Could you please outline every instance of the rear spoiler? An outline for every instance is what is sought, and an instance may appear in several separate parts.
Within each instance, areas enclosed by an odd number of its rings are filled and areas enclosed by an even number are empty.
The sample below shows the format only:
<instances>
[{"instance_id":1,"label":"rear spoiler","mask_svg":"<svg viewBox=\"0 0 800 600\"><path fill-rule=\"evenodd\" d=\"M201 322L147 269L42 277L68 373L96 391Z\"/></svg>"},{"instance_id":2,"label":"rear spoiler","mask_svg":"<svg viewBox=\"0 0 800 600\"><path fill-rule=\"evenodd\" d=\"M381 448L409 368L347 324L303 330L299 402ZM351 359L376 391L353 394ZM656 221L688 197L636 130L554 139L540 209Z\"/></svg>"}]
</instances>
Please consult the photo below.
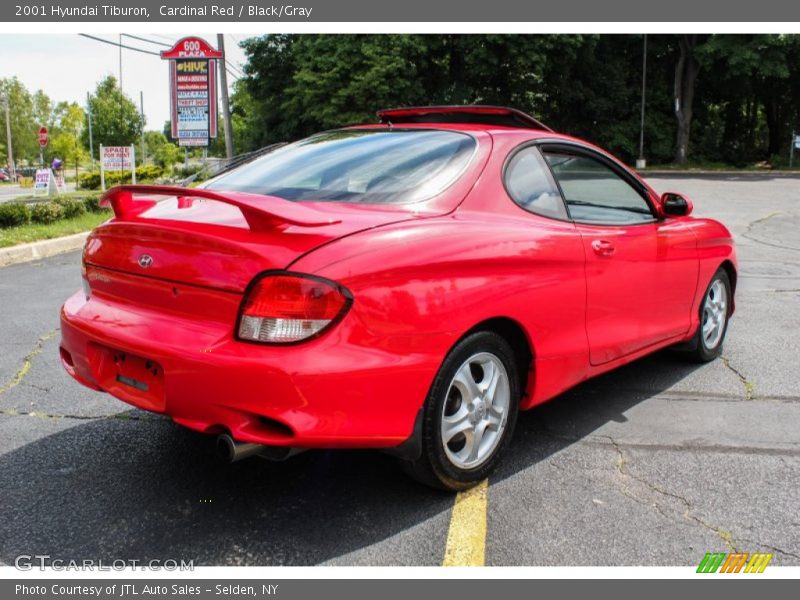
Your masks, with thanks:
<instances>
[{"instance_id":1,"label":"rear spoiler","mask_svg":"<svg viewBox=\"0 0 800 600\"><path fill-rule=\"evenodd\" d=\"M449 105L445 106L424 106L383 109L376 112L381 123L393 124L414 123L445 123L493 125L542 130L553 133L552 129L537 119L517 109L502 106L480 105Z\"/></svg>"},{"instance_id":2,"label":"rear spoiler","mask_svg":"<svg viewBox=\"0 0 800 600\"><path fill-rule=\"evenodd\" d=\"M180 203L193 198L207 199L235 206L240 209L252 231L266 231L282 225L295 225L313 227L335 224L341 220L332 218L319 211L304 205L273 196L234 192L220 192L199 188L188 188L159 185L122 185L111 188L100 197L100 206L112 208L116 217L122 219L133 217L156 205L157 201L151 198L136 198L141 195L177 197Z\"/></svg>"}]
</instances>

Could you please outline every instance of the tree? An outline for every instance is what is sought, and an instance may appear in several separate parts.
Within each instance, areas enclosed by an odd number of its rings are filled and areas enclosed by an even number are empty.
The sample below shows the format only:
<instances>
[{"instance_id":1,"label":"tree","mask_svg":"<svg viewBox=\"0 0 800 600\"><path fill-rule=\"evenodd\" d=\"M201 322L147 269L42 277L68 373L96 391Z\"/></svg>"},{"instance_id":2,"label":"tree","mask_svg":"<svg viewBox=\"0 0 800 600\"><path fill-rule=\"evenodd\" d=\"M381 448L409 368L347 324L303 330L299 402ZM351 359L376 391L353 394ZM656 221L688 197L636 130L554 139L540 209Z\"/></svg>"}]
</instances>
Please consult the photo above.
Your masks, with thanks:
<instances>
[{"instance_id":1,"label":"tree","mask_svg":"<svg viewBox=\"0 0 800 600\"><path fill-rule=\"evenodd\" d=\"M679 56L675 68L674 91L674 110L677 121L677 131L674 161L678 164L685 164L688 159L688 151L692 118L696 79L700 71L700 64L697 59L695 52L699 42L698 34L682 34L679 39Z\"/></svg>"},{"instance_id":2,"label":"tree","mask_svg":"<svg viewBox=\"0 0 800 600\"><path fill-rule=\"evenodd\" d=\"M244 78L236 84L231 100L237 148L254 149L273 142L293 140L322 129L375 120L375 110L386 106L477 103L510 105L535 115L559 131L586 138L631 162L638 153L642 68L642 37L637 35L297 35L281 34L248 39L242 44L248 59ZM645 137L645 153L652 164L696 160L745 164L785 149L791 125L800 126L800 35L699 35L649 35Z\"/></svg>"},{"instance_id":3,"label":"tree","mask_svg":"<svg viewBox=\"0 0 800 600\"><path fill-rule=\"evenodd\" d=\"M89 104L92 115L92 124L95 149L101 144L109 146L127 146L137 142L140 137L144 125L139 112L134 102L121 91L114 76L108 76L98 84L94 94L89 97ZM84 129L81 139L85 148L89 148L88 130Z\"/></svg>"},{"instance_id":4,"label":"tree","mask_svg":"<svg viewBox=\"0 0 800 600\"><path fill-rule=\"evenodd\" d=\"M32 96L21 82L16 78L0 79L0 97L8 97L13 148L15 162L34 161L38 159L39 146L37 140L38 127L35 122ZM0 110L0 131L5 141L6 123L5 110ZM7 156L4 156L3 162L7 164Z\"/></svg>"},{"instance_id":5,"label":"tree","mask_svg":"<svg viewBox=\"0 0 800 600\"><path fill-rule=\"evenodd\" d=\"M60 102L53 111L53 116L56 121L49 146L50 154L64 160L65 164L74 163L75 173L77 178L79 163L89 157L88 153L81 144L81 134L84 128L85 120L84 110L76 103Z\"/></svg>"},{"instance_id":6,"label":"tree","mask_svg":"<svg viewBox=\"0 0 800 600\"><path fill-rule=\"evenodd\" d=\"M173 143L169 141L164 133L156 131L149 131L145 133L145 144L148 155L153 157L154 162L163 168L171 169L174 164L183 159L183 153L179 147Z\"/></svg>"}]
</instances>

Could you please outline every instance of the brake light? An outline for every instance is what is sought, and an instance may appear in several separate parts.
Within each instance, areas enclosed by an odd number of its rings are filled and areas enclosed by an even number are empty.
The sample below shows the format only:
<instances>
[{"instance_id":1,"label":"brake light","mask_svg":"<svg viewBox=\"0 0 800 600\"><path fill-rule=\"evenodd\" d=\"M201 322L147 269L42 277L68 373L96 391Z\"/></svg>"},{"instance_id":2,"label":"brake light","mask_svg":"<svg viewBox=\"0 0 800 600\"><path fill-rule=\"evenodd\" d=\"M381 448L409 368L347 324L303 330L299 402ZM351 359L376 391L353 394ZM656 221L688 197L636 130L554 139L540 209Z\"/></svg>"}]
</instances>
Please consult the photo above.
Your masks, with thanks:
<instances>
[{"instance_id":1,"label":"brake light","mask_svg":"<svg viewBox=\"0 0 800 600\"><path fill-rule=\"evenodd\" d=\"M238 338L245 341L273 344L289 344L309 339L319 334L342 318L352 303L352 296L348 290L334 282L313 276L289 273L268 273L255 281L248 290L242 303L237 330Z\"/></svg>"}]
</instances>

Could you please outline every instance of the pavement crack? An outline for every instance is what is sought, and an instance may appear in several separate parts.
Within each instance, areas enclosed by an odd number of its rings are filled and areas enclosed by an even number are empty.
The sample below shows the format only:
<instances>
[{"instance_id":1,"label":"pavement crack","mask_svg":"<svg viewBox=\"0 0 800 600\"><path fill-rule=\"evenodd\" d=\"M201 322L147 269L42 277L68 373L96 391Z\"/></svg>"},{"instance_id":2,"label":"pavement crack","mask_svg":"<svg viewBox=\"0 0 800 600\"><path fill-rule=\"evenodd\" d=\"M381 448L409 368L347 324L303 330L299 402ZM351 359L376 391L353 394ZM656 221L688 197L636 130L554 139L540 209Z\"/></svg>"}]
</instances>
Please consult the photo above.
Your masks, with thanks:
<instances>
[{"instance_id":1,"label":"pavement crack","mask_svg":"<svg viewBox=\"0 0 800 600\"><path fill-rule=\"evenodd\" d=\"M633 492L629 484L629 480L637 481L651 492L661 497L676 500L683 506L683 511L677 511L683 519L693 523L717 535L733 553L737 551L732 533L705 521L693 513L693 507L690 501L685 497L670 491L634 473L628 468L629 462L619 444L610 436L598 436L606 438L614 449L617 455L615 463L615 468L622 482L622 490L624 495L641 504L649 505L666 518L676 520L667 507L657 501L638 497Z\"/></svg>"},{"instance_id":2,"label":"pavement crack","mask_svg":"<svg viewBox=\"0 0 800 600\"><path fill-rule=\"evenodd\" d=\"M9 409L0 409L0 416L23 417L28 417L57 420L63 419L87 421L108 420L133 421L152 422L169 420L165 417L154 415L132 415L127 413L123 413L111 415L101 415L97 416L85 415L57 414L40 411L22 411L13 408Z\"/></svg>"},{"instance_id":3,"label":"pavement crack","mask_svg":"<svg viewBox=\"0 0 800 600\"><path fill-rule=\"evenodd\" d=\"M800 560L800 555L790 551L786 550L767 544L758 541L741 538L737 538L738 541L768 549L776 553L777 553Z\"/></svg>"},{"instance_id":4,"label":"pavement crack","mask_svg":"<svg viewBox=\"0 0 800 600\"><path fill-rule=\"evenodd\" d=\"M783 214L781 211L776 211L749 223L746 229L742 234L743 237L760 244L784 250L795 251L800 251L800 248L780 244L773 242L766 241L753 235L752 230L755 226L765 222L774 217Z\"/></svg>"},{"instance_id":5,"label":"pavement crack","mask_svg":"<svg viewBox=\"0 0 800 600\"><path fill-rule=\"evenodd\" d=\"M40 336L33 348L23 359L22 365L9 382L0 387L0 396L22 383L30 371L33 359L42 352L45 343L57 334L58 327Z\"/></svg>"},{"instance_id":6,"label":"pavement crack","mask_svg":"<svg viewBox=\"0 0 800 600\"><path fill-rule=\"evenodd\" d=\"M721 357L722 362L726 368L735 374L743 385L745 390L745 400L753 400L755 397L755 386L742 372L732 365L729 358L723 355Z\"/></svg>"}]
</instances>

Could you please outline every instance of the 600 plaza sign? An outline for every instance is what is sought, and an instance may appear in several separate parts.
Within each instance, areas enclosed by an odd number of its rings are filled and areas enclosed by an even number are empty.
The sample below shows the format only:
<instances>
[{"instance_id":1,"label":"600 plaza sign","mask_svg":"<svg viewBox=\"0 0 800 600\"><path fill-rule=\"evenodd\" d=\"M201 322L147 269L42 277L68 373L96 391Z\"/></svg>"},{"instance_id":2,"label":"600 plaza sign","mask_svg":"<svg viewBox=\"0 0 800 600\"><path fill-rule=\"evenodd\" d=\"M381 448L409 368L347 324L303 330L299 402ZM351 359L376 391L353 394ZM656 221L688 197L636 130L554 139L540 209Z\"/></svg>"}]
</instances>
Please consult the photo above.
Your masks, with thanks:
<instances>
[{"instance_id":1,"label":"600 plaza sign","mask_svg":"<svg viewBox=\"0 0 800 600\"><path fill-rule=\"evenodd\" d=\"M216 75L217 61L223 58L223 53L211 47L205 40L195 37L187 37L178 41L173 48L161 53L162 59L169 60L170 76L171 136L184 146L207 146L210 139L217 137L217 98Z\"/></svg>"}]
</instances>

